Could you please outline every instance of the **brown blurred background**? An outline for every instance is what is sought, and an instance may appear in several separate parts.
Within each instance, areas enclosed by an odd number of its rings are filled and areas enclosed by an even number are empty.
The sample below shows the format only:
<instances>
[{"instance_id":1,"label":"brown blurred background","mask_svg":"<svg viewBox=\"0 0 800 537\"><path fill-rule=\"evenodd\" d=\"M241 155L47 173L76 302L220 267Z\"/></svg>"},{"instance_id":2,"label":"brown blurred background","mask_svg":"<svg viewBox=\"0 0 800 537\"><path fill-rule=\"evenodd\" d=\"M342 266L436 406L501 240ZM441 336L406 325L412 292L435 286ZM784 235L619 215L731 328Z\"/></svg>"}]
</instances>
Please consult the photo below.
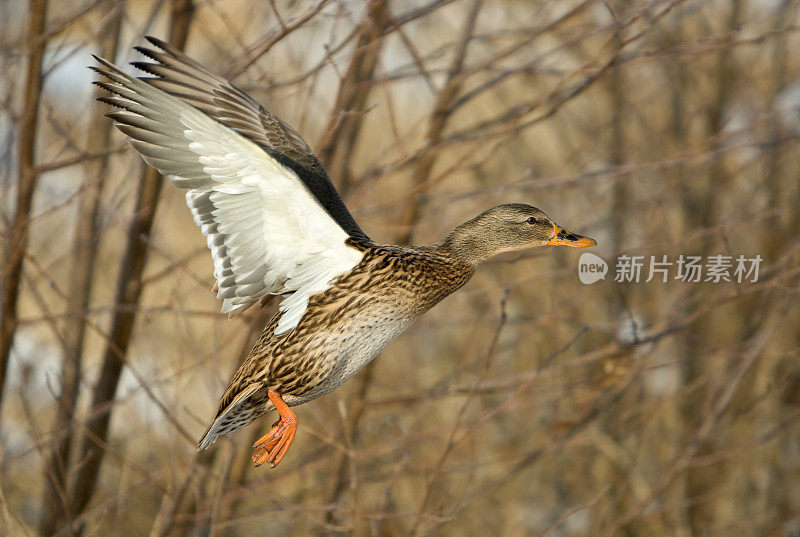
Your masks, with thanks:
<instances>
[{"instance_id":1,"label":"brown blurred background","mask_svg":"<svg viewBox=\"0 0 800 537\"><path fill-rule=\"evenodd\" d=\"M0 204L2 232L0 514L5 535L298 536L314 535L753 536L800 536L800 215L800 1L448 0L295 1L195 0L7 0L0 3ZM272 416L197 455L193 447L214 412L219 395L271 308L227 320L214 296L211 259L179 192L145 166L103 116L107 108L93 100L91 52L125 63L140 58L133 49L148 34L170 40L212 70L222 73L300 131L319 155L362 228L379 242L429 243L496 202L532 202L570 230L593 236L610 267L606 279L589 286L578 281L579 250L548 248L500 257L393 343L375 362L337 392L297 409L302 426L293 449L277 469L250 467L250 445L272 421ZM758 282L685 283L677 280L616 284L615 258L619 255L763 257Z\"/></svg>"}]
</instances>

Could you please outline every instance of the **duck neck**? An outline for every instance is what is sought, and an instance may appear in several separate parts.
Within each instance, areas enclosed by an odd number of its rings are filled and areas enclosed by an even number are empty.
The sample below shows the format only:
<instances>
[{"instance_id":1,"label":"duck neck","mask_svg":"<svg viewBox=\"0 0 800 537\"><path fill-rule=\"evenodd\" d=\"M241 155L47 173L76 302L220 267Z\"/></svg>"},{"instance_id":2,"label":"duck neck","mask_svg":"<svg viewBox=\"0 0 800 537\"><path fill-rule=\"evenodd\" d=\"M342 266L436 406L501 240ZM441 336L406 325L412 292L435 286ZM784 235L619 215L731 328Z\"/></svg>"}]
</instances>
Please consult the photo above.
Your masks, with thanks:
<instances>
[{"instance_id":1,"label":"duck neck","mask_svg":"<svg viewBox=\"0 0 800 537\"><path fill-rule=\"evenodd\" d=\"M457 227L438 245L438 249L450 255L454 260L474 268L478 265L492 258L497 252L497 245L493 244L478 228L478 223L473 219Z\"/></svg>"}]
</instances>

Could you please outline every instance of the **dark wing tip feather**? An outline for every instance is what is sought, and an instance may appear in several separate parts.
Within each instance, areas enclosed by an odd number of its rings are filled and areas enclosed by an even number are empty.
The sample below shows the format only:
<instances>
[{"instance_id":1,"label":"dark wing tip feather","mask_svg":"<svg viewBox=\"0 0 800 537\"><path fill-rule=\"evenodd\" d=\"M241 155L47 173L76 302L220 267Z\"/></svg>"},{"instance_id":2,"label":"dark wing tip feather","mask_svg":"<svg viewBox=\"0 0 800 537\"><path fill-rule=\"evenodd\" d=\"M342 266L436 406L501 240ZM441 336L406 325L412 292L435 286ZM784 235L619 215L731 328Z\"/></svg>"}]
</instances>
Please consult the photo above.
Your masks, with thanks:
<instances>
[{"instance_id":1,"label":"dark wing tip feather","mask_svg":"<svg viewBox=\"0 0 800 537\"><path fill-rule=\"evenodd\" d=\"M157 62L159 61L157 57L158 52L146 47L140 46L135 46L134 49L141 54L150 59Z\"/></svg>"},{"instance_id":2,"label":"dark wing tip feather","mask_svg":"<svg viewBox=\"0 0 800 537\"><path fill-rule=\"evenodd\" d=\"M144 38L153 45L160 48L165 51L168 51L173 48L167 43L162 40L157 38L149 35Z\"/></svg>"},{"instance_id":3,"label":"dark wing tip feather","mask_svg":"<svg viewBox=\"0 0 800 537\"><path fill-rule=\"evenodd\" d=\"M93 58L104 67L112 71L119 71L119 69L111 62L102 57L92 54Z\"/></svg>"},{"instance_id":4,"label":"dark wing tip feather","mask_svg":"<svg viewBox=\"0 0 800 537\"><path fill-rule=\"evenodd\" d=\"M113 96L109 97L98 97L97 100L98 101L111 106L117 109L127 110L125 109L127 108L114 97ZM112 111L105 114L105 116L116 121L116 119L112 115L116 112Z\"/></svg>"},{"instance_id":5,"label":"dark wing tip feather","mask_svg":"<svg viewBox=\"0 0 800 537\"><path fill-rule=\"evenodd\" d=\"M131 77L127 75L114 64L103 58L95 56L95 58L102 66L90 66L90 68L106 79L111 80L113 83L120 84ZM93 83L112 93L117 93L113 88L113 87L101 81L93 81Z\"/></svg>"},{"instance_id":6,"label":"dark wing tip feather","mask_svg":"<svg viewBox=\"0 0 800 537\"><path fill-rule=\"evenodd\" d=\"M156 76L160 78L160 75L156 72L154 68L155 64L149 62L139 61L131 62L131 65L140 70L151 75Z\"/></svg>"},{"instance_id":7,"label":"dark wing tip feather","mask_svg":"<svg viewBox=\"0 0 800 537\"><path fill-rule=\"evenodd\" d=\"M161 51L156 51L143 47L134 47L140 52L154 60L164 64L158 57L159 55L167 54L166 55L204 71L208 71L204 67L178 49L167 42L152 36L145 36L145 39Z\"/></svg>"},{"instance_id":8,"label":"dark wing tip feather","mask_svg":"<svg viewBox=\"0 0 800 537\"><path fill-rule=\"evenodd\" d=\"M99 80L93 82L93 84L108 92L112 94L118 94L114 89L112 85L107 82ZM99 100L105 97L98 97L98 101Z\"/></svg>"}]
</instances>

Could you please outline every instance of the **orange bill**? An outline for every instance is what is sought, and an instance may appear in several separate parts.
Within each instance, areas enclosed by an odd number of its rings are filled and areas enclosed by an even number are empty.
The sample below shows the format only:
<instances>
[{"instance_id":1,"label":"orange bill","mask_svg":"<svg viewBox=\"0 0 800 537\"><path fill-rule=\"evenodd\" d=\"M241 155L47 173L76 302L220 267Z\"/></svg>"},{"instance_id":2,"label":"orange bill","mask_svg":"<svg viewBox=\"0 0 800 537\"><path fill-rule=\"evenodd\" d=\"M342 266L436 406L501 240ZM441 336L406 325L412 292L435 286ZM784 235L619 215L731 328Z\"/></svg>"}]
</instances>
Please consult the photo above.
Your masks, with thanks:
<instances>
[{"instance_id":1,"label":"orange bill","mask_svg":"<svg viewBox=\"0 0 800 537\"><path fill-rule=\"evenodd\" d=\"M555 224L554 223L555 235L548 242L549 245L558 245L576 247L582 248L594 246L597 244L595 240L587 237L572 233Z\"/></svg>"}]
</instances>

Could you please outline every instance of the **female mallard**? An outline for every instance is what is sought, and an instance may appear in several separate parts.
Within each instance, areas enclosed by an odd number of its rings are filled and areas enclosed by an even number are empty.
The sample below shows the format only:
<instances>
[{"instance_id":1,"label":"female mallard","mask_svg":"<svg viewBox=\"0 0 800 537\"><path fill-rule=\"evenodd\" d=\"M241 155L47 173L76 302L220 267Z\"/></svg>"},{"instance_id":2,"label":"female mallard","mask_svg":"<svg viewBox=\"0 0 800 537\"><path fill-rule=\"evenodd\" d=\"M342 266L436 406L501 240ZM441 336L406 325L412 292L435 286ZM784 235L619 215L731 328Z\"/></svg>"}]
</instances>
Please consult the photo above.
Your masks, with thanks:
<instances>
[{"instance_id":1,"label":"female mallard","mask_svg":"<svg viewBox=\"0 0 800 537\"><path fill-rule=\"evenodd\" d=\"M147 163L169 177L174 185L187 189L186 201L212 252L218 297L223 300L222 313L239 312L271 295L282 295L280 306L222 396L215 418L200 440L198 450L206 449L219 437L244 426L275 407L281 416L268 433L255 443L254 463L277 465L292 444L298 421L291 408L334 390L369 362L413 321L468 281L477 265L502 252L550 244L583 247L596 245L595 240L565 231L534 206L519 203L496 206L454 229L444 240L433 246L409 247L376 244L363 233L336 192L324 168L299 134L239 89L158 39L146 38L160 50L136 48L154 61L132 63L153 77L133 78L105 59L95 58L103 65L95 70L110 80L95 82L113 95L99 99L121 109L107 114Z\"/></svg>"}]
</instances>

